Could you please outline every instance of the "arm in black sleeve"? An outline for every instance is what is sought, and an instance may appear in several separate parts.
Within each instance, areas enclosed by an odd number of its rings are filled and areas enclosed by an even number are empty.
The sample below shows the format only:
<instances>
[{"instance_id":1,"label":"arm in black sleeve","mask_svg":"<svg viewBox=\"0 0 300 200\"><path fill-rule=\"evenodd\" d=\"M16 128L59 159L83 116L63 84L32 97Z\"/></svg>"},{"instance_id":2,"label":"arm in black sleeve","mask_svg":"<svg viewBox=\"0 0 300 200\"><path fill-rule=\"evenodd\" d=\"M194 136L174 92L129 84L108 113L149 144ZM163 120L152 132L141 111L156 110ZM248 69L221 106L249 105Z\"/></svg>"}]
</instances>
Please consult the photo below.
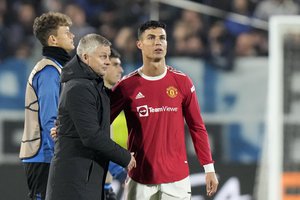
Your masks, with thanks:
<instances>
[{"instance_id":1,"label":"arm in black sleeve","mask_svg":"<svg viewBox=\"0 0 300 200\"><path fill-rule=\"evenodd\" d=\"M110 139L109 134L104 132L105 130L101 130L99 119L98 117L97 102L98 95L93 88L83 84L81 85L76 85L76 87L71 88L68 94L68 101L67 103L71 118L79 135L83 145L96 151L102 156L126 168L130 161L131 157L130 152L120 146ZM108 118L111 116L107 116Z\"/></svg>"}]
</instances>

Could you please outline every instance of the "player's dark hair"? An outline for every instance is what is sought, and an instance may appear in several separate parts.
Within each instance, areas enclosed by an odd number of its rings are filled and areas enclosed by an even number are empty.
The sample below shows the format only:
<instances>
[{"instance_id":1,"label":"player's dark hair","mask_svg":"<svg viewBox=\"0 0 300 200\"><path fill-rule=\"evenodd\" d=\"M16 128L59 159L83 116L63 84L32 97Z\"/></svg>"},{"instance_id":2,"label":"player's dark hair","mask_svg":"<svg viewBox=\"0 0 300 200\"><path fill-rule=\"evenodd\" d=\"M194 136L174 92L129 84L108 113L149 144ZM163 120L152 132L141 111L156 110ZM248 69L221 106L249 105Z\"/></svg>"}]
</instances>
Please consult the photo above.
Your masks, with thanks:
<instances>
[{"instance_id":1,"label":"player's dark hair","mask_svg":"<svg viewBox=\"0 0 300 200\"><path fill-rule=\"evenodd\" d=\"M148 21L141 25L138 29L138 38L142 37L141 36L145 31L145 30L149 29L162 28L166 30L166 24L163 23L158 21L151 20L149 21Z\"/></svg>"},{"instance_id":2,"label":"player's dark hair","mask_svg":"<svg viewBox=\"0 0 300 200\"><path fill-rule=\"evenodd\" d=\"M119 58L120 60L121 56L120 53L115 49L113 48L111 48L111 53L110 58Z\"/></svg>"}]
</instances>

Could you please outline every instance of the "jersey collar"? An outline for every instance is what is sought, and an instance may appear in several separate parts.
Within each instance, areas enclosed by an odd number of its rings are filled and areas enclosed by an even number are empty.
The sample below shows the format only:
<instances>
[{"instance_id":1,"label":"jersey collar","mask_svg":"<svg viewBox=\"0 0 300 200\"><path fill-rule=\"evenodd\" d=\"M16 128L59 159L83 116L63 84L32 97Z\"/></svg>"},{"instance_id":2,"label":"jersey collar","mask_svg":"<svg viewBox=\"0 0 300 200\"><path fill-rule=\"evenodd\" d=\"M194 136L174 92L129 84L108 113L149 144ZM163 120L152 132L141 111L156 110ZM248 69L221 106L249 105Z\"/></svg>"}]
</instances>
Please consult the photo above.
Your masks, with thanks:
<instances>
[{"instance_id":1,"label":"jersey collar","mask_svg":"<svg viewBox=\"0 0 300 200\"><path fill-rule=\"evenodd\" d=\"M155 76L148 76L142 73L141 69L143 68L141 67L137 70L139 75L143 78L147 80L153 81L158 80L159 80L165 77L167 73L167 67L165 67L164 71L161 75Z\"/></svg>"}]
</instances>

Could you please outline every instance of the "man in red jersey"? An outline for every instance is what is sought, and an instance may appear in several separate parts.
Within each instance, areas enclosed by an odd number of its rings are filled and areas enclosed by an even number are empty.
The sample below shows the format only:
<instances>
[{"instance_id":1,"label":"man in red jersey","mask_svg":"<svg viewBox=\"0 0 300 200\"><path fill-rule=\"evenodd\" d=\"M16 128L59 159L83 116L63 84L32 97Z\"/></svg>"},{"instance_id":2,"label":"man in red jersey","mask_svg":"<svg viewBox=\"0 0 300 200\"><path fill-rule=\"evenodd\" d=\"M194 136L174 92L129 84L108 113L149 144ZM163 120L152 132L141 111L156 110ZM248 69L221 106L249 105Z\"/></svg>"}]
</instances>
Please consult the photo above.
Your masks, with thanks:
<instances>
[{"instance_id":1,"label":"man in red jersey","mask_svg":"<svg viewBox=\"0 0 300 200\"><path fill-rule=\"evenodd\" d=\"M166 65L165 60L167 45L165 24L157 21L149 21L139 26L137 46L142 52L143 64L140 68L122 79L114 88L111 97L111 119L114 120L122 110L124 110L127 122L129 136L128 137L128 149L135 154L137 164L135 168L129 172L129 178L126 182L126 198L129 200L142 200L187 199L191 199L191 189L185 143L184 120L185 119L189 129L199 161L204 167L206 175L207 195L211 196L217 191L218 181L216 177L206 129L201 116L194 85L189 77L183 73L172 68Z\"/></svg>"}]
</instances>

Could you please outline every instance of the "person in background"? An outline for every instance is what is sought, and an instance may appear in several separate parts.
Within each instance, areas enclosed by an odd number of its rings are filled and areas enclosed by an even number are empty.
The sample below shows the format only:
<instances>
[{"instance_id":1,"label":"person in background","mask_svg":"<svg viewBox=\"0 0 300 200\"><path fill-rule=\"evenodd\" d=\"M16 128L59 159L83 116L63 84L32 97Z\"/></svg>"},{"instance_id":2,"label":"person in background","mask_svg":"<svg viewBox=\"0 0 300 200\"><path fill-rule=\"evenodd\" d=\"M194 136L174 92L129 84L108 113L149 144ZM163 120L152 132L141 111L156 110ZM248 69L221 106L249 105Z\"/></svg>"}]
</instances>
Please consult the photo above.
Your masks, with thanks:
<instances>
[{"instance_id":1,"label":"person in background","mask_svg":"<svg viewBox=\"0 0 300 200\"><path fill-rule=\"evenodd\" d=\"M121 78L124 71L121 65L121 55L113 48L111 48L110 63L110 65L106 71L106 72L103 78L104 82L104 85L109 89L111 89ZM105 183L105 200L117 200L117 196L113 190L112 186L112 182L113 178L118 180L122 184L126 178L127 174L126 170L122 167L113 162L110 162L108 172ZM115 132L118 131L114 129L114 124L112 124L111 131L111 136L113 136L113 140L115 141L123 147L126 148L126 146L120 144L124 139L124 137L126 141L127 135L126 122L124 116L119 115L118 118L125 124L125 128L120 131L122 132Z\"/></svg>"},{"instance_id":2,"label":"person in background","mask_svg":"<svg viewBox=\"0 0 300 200\"><path fill-rule=\"evenodd\" d=\"M104 184L109 162L110 160L130 170L136 166L135 159L131 153L114 142L110 138L110 102L107 89L104 85L103 77L111 63L109 59L111 52L110 47L111 43L107 39L100 35L96 34L88 34L82 38L79 42L76 53L72 60L63 68L61 77L62 87L58 110L58 120L57 137L55 145L55 153L51 162L46 196L46 200L95 200L104 199Z\"/></svg>"},{"instance_id":3,"label":"person in background","mask_svg":"<svg viewBox=\"0 0 300 200\"><path fill-rule=\"evenodd\" d=\"M120 53L113 48L111 50L111 54L110 58L111 64L112 67L108 68L108 69L104 77L104 82L106 87L110 89L112 89L115 84L120 80L124 71L121 64L121 57ZM118 144L127 149L127 135L128 137L126 121L124 114L124 112L121 112L112 124L111 129L112 129L111 134L113 138L113 140L117 142Z\"/></svg>"},{"instance_id":4,"label":"person in background","mask_svg":"<svg viewBox=\"0 0 300 200\"><path fill-rule=\"evenodd\" d=\"M193 141L197 156L204 168L206 176L206 190L208 196L212 196L217 190L218 182L215 172L208 139L208 135L200 113L195 87L189 77L185 74L167 65L165 59L167 47L166 25L158 21L148 21L141 25L138 30L138 37L137 46L142 52L143 65L139 69L124 77L116 85L113 89L111 96L111 122L115 119L122 110L124 110L128 128L128 147L129 151L134 152L137 164L137 167L128 172L129 178L125 184L126 200L150 200L191 199L191 184L190 184L188 163L186 155L184 121L185 120L188 126Z\"/></svg>"},{"instance_id":5,"label":"person in background","mask_svg":"<svg viewBox=\"0 0 300 200\"><path fill-rule=\"evenodd\" d=\"M28 198L34 200L44 200L45 198L50 162L53 156L54 150L54 142L50 135L50 130L54 125L54 121L57 116L58 101L60 92L60 74L63 67L70 59L69 52L75 48L73 42L74 36L70 31L70 27L72 23L70 18L62 13L52 12L48 12L34 19L33 30L35 37L39 40L43 47L42 52L43 57L34 67L28 79L26 90L25 103L25 124L19 156L24 165L29 191Z\"/></svg>"}]
</instances>

